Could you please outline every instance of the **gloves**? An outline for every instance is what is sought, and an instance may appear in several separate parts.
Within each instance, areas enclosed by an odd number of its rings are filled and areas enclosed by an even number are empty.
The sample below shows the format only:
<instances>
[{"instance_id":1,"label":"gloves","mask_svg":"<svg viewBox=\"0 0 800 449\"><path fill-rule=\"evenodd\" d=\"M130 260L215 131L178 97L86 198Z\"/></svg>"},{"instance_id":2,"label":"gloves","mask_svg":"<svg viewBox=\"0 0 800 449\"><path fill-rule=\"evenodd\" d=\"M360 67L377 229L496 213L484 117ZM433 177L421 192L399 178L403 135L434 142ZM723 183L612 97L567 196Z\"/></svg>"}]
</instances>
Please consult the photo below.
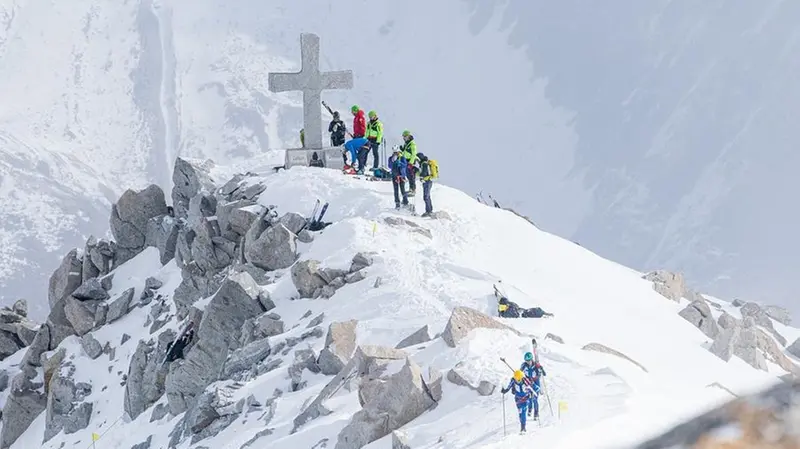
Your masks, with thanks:
<instances>
[{"instance_id":1,"label":"gloves","mask_svg":"<svg viewBox=\"0 0 800 449\"><path fill-rule=\"evenodd\" d=\"M501 388L501 393L503 394L505 394L509 391L506 389Z\"/></svg>"}]
</instances>

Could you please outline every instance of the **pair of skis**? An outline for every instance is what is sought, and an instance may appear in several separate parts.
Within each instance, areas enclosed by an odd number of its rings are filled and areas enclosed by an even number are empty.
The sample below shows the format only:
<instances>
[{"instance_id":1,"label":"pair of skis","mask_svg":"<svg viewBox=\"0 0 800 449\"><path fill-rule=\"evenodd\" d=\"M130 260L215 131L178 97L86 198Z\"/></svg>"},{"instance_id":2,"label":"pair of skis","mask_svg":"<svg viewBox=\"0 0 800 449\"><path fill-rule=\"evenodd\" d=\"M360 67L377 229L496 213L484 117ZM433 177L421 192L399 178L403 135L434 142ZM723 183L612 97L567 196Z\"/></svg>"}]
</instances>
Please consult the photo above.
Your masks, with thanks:
<instances>
[{"instance_id":1,"label":"pair of skis","mask_svg":"<svg viewBox=\"0 0 800 449\"><path fill-rule=\"evenodd\" d=\"M303 230L313 223L317 223L321 222L324 215L327 210L329 203L327 202L323 205L318 218L316 218L319 207L321 203L319 199L317 199L314 207L310 216L306 221L302 227L298 230L298 234Z\"/></svg>"},{"instance_id":2,"label":"pair of skis","mask_svg":"<svg viewBox=\"0 0 800 449\"><path fill-rule=\"evenodd\" d=\"M486 205L490 205L488 201L483 198L483 194L482 191L477 194L476 195L476 199L481 203ZM492 202L493 207L497 208L501 208L501 207L497 200L492 197L491 194L487 194L489 198Z\"/></svg>"}]
</instances>

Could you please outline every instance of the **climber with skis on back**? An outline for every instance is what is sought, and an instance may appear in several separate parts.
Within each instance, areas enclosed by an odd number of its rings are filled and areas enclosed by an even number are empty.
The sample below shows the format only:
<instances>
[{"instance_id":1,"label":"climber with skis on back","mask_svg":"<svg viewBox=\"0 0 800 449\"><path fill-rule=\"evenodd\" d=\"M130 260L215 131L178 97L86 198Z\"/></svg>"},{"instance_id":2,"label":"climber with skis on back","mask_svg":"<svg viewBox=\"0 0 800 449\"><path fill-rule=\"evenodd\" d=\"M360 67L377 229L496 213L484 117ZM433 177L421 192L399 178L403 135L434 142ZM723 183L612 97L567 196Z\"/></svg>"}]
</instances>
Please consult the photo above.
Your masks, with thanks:
<instances>
[{"instance_id":1,"label":"climber with skis on back","mask_svg":"<svg viewBox=\"0 0 800 449\"><path fill-rule=\"evenodd\" d=\"M407 175L409 183L409 196L415 196L416 186L416 169L415 164L418 158L416 143L413 136L409 130L403 130L402 135L404 143L402 147L402 153L408 164Z\"/></svg>"},{"instance_id":2,"label":"climber with skis on back","mask_svg":"<svg viewBox=\"0 0 800 449\"><path fill-rule=\"evenodd\" d=\"M423 198L425 205L425 212L420 216L425 217L429 217L433 214L433 209L431 197L431 191L433 182L432 180L438 177L438 164L435 160L429 159L424 153L418 153L417 157L420 162L420 177L423 183Z\"/></svg>"},{"instance_id":3,"label":"climber with skis on back","mask_svg":"<svg viewBox=\"0 0 800 449\"><path fill-rule=\"evenodd\" d=\"M395 147L391 156L388 161L388 165L391 170L394 194L395 208L399 210L401 206L400 193L402 194L402 206L408 206L408 196L405 187L405 179L407 175L407 169L408 165L407 161L403 156L399 147Z\"/></svg>"},{"instance_id":4,"label":"climber with skis on back","mask_svg":"<svg viewBox=\"0 0 800 449\"><path fill-rule=\"evenodd\" d=\"M328 131L330 134L331 146L336 147L344 145L347 129L346 124L341 120L339 111L334 111L322 100L323 107L324 106L332 116L332 120L330 121Z\"/></svg>"},{"instance_id":5,"label":"climber with skis on back","mask_svg":"<svg viewBox=\"0 0 800 449\"><path fill-rule=\"evenodd\" d=\"M526 433L526 425L527 411L531 396L537 395L533 388L525 383L524 373L520 370L516 370L507 387L501 389L501 393L504 395L510 391L512 391L519 414L520 426L521 426L520 433Z\"/></svg>"},{"instance_id":6,"label":"climber with skis on back","mask_svg":"<svg viewBox=\"0 0 800 449\"><path fill-rule=\"evenodd\" d=\"M524 356L524 361L520 368L525 376L526 383L529 384L536 393L541 392L540 380L540 376L546 376L546 372L540 363L534 359L534 355L530 352L526 352ZM539 411L538 394L536 395L532 395L528 404L528 416L530 416L533 410L533 420L539 420Z\"/></svg>"},{"instance_id":7,"label":"climber with skis on back","mask_svg":"<svg viewBox=\"0 0 800 449\"><path fill-rule=\"evenodd\" d=\"M193 321L189 321L186 328L180 337L175 342L171 342L167 345L166 352L166 363L170 363L178 359L184 358L184 350L193 340L195 331L194 330L194 325Z\"/></svg>"}]
</instances>

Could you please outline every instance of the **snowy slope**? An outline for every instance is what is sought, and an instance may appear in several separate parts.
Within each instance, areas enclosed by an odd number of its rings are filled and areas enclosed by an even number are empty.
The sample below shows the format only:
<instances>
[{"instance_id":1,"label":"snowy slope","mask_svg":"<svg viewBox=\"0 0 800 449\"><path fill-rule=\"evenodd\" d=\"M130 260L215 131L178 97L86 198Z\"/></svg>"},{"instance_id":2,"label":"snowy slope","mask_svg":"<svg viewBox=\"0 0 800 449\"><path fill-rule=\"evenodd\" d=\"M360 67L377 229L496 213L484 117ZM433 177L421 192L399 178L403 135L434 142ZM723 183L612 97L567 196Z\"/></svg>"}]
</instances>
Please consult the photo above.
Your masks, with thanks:
<instances>
[{"instance_id":1,"label":"snowy slope","mask_svg":"<svg viewBox=\"0 0 800 449\"><path fill-rule=\"evenodd\" d=\"M432 194L437 208L452 217L433 220L412 217L393 211L390 184L346 177L335 171L297 167L277 174L261 173L266 189L259 202L276 205L279 212L309 213L318 197L331 203L326 218L334 223L308 244L299 244L300 260L313 258L332 268L346 268L356 251L378 252L365 280L341 287L331 299L300 299L287 269L275 272L276 282L265 286L287 326L286 333L270 338L273 343L305 332L309 319L324 312L323 327L331 322L358 319L357 344L393 346L426 323L432 335L442 331L454 306L466 306L494 316L496 304L491 285L501 279L507 295L524 307L540 306L556 315L550 320L502 320L524 334L520 337L508 331L480 329L452 349L439 338L407 349L419 365L444 373L461 361L475 377L500 385L506 382L510 372L499 360L500 355L516 363L530 346L529 335L539 339L541 360L548 370L547 387L552 404L542 399L542 429L531 424L531 436L503 438L503 402L498 392L485 397L445 380L440 404L402 428L414 448L495 448L512 446L529 437L552 448L583 448L612 447L637 441L699 411L730 398L730 393L707 385L716 382L739 394L775 381L782 372L769 373L752 369L737 357L726 363L706 350L707 337L677 314L683 305L665 299L633 270L604 259L572 243L542 231L509 212L479 204L469 195L437 183ZM124 390L120 385L138 341L153 338L144 322L154 302L93 333L102 345L117 347L114 360L105 355L90 361L74 336L62 343L76 367L75 380L92 384L94 409L89 428L70 435L60 434L40 447L48 448L89 446L91 431L101 434L103 447L128 448L152 435L151 448L167 448L170 432L181 416L150 422L150 409L131 422L121 416ZM233 401L252 395L263 404L280 388L271 422L264 424L262 410L243 415L217 436L190 446L238 449L266 427L274 430L249 447L334 447L337 434L359 408L357 392L342 390L327 403L334 413L315 420L291 435L292 421L331 378L304 370L302 377L308 385L291 393L286 369L297 350L309 346L318 353L325 339L307 339L283 356L284 365L232 389ZM134 286L138 298L146 277L153 276L165 282L159 292L170 298L182 275L173 260L161 268L156 248L149 248L116 270L112 295ZM11 449L39 447L46 417L43 412ZM600 343L623 353L647 369L612 355L581 350L587 343ZM389 225L382 219L398 215L430 230L431 239L404 226ZM510 399L505 405L508 432L517 431ZM390 436L367 446L371 449L390 447ZM550 404L557 413L560 401L568 405L560 420L549 411ZM13 368L21 356L17 354L0 365ZM544 338L548 332L563 338L564 345ZM180 326L173 320L162 329ZM123 333L132 338L121 345ZM327 438L328 446L314 446Z\"/></svg>"}]
</instances>

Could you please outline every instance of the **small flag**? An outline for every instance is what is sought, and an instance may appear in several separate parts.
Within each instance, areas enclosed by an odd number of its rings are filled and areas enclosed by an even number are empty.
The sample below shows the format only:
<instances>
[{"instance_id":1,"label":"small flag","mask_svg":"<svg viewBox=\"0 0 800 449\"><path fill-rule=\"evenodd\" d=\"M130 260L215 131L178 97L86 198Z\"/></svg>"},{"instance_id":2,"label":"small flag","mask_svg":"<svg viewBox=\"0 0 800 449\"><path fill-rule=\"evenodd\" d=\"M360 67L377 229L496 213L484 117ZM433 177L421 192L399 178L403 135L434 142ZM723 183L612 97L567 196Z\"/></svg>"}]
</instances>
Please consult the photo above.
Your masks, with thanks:
<instances>
[{"instance_id":1,"label":"small flag","mask_svg":"<svg viewBox=\"0 0 800 449\"><path fill-rule=\"evenodd\" d=\"M563 401L559 401L558 407L560 412L567 412L568 410L568 406L567 402Z\"/></svg>"},{"instance_id":2,"label":"small flag","mask_svg":"<svg viewBox=\"0 0 800 449\"><path fill-rule=\"evenodd\" d=\"M373 223L372 232L374 238L377 228L377 222L375 222Z\"/></svg>"},{"instance_id":3,"label":"small flag","mask_svg":"<svg viewBox=\"0 0 800 449\"><path fill-rule=\"evenodd\" d=\"M100 439L100 435L96 433L93 432L92 435L92 441L98 441Z\"/></svg>"}]
</instances>

